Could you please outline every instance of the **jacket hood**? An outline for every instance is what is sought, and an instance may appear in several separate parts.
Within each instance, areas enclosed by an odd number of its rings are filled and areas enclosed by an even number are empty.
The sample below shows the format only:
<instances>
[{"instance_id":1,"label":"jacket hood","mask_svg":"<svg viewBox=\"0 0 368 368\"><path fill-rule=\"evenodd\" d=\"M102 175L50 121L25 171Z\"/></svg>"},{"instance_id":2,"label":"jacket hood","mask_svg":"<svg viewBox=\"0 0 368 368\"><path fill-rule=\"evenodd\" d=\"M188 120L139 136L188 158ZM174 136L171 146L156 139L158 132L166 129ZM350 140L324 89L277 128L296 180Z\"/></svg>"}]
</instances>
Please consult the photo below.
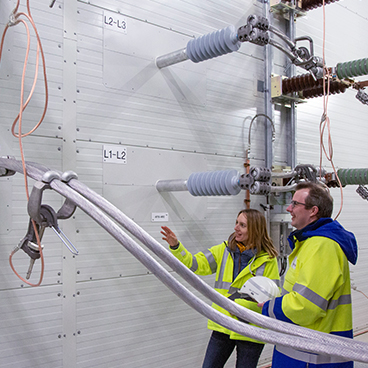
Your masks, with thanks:
<instances>
[{"instance_id":1,"label":"jacket hood","mask_svg":"<svg viewBox=\"0 0 368 368\"><path fill-rule=\"evenodd\" d=\"M354 234L344 229L338 222L333 220L330 218L321 218L300 230L296 230L291 233L288 238L289 244L293 250L295 246L295 238L299 241L303 241L311 237L316 236L320 236L328 238L333 240L337 242L340 246L347 258L349 262L355 265L357 261L358 251L356 239Z\"/></svg>"}]
</instances>

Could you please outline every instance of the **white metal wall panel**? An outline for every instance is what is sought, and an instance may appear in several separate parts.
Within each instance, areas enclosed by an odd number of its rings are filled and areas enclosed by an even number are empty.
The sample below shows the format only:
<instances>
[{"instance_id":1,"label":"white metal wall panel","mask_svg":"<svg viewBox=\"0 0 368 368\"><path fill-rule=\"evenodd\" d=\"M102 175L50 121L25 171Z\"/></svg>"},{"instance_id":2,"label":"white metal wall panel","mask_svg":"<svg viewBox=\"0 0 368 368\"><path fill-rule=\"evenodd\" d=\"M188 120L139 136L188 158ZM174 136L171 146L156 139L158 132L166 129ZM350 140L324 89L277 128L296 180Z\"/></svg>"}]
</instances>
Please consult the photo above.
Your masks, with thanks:
<instances>
[{"instance_id":1,"label":"white metal wall panel","mask_svg":"<svg viewBox=\"0 0 368 368\"><path fill-rule=\"evenodd\" d=\"M205 319L197 314L192 315L190 308L169 291L155 277L149 276L126 277L116 280L99 281L92 283L81 283L78 288L78 367L97 367L108 366L112 368L132 365L143 368L148 366L170 367L174 366L194 367L204 354L203 347L207 340L208 336ZM101 291L96 294L96 288Z\"/></svg>"},{"instance_id":2,"label":"white metal wall panel","mask_svg":"<svg viewBox=\"0 0 368 368\"><path fill-rule=\"evenodd\" d=\"M45 368L50 366L57 367L62 367L63 358L61 345L62 337L62 329L61 324L62 316L60 302L62 297L59 286L44 287L44 286L37 289L19 288L18 290L12 289L7 290L3 288L0 291L0 297L2 301L2 321L0 329L0 361L2 367L8 367L31 368L36 366Z\"/></svg>"},{"instance_id":3,"label":"white metal wall panel","mask_svg":"<svg viewBox=\"0 0 368 368\"><path fill-rule=\"evenodd\" d=\"M78 166L81 179L99 189L98 178L102 165L103 179L102 194L161 242L160 224L150 222L150 213L154 211L169 213L169 224L193 253L225 240L233 230L236 212L244 206L242 197L222 198L193 198L187 193L155 193L154 184L159 179L188 178L191 172L235 168L243 173L242 162L250 121L243 122L246 116L254 116L258 109L263 109L262 96L257 94L255 86L258 79L262 79L263 67L261 57L257 56L255 66L252 62L254 57L235 54L225 60L217 59L209 62L212 68L199 65L198 69L206 72L206 97L193 104L178 99L157 97L156 86L149 80L140 79L140 83L146 83L146 88L130 92L125 88L108 88L104 74L109 64L104 53L103 22L103 11L90 6L79 5L77 107ZM83 328L79 337L84 345L78 345L78 366L96 366L120 364L122 359L125 365L146 366L148 356L153 365L166 365L191 366L198 365L202 359L209 336L208 331L198 329L198 317L202 328L207 322L190 309L180 317L185 322L171 326L169 331L178 328L183 339L182 348L166 349L165 342L152 346L154 354L148 346L141 352L139 345L136 349L129 349L129 340L142 340L141 326L135 327L135 322L107 333L100 325L90 331ZM138 275L147 284L152 276L120 246L89 227L87 221L80 237L89 232L90 243L84 239L81 245L85 258L77 257L77 280L93 281L99 279L135 282ZM127 165L102 164L101 157L103 144L117 144L128 149ZM252 156L263 160L264 122L256 122L252 130ZM166 48L147 55L147 48L139 49L136 44L132 45L134 52L152 60L157 56L182 46L168 41ZM97 335L103 333L103 346L108 343L113 349L106 354L94 346ZM117 324L120 318L114 310L108 309L105 317ZM135 29L129 27L132 22L146 24L135 14L128 24L128 34ZM175 82L179 75L168 70L160 72L167 74ZM126 74L128 69L116 67L112 74ZM160 323L154 308L151 312L155 324ZM150 19L148 29L154 29L157 21ZM116 342L121 340L122 349L116 351ZM181 77L180 82L186 87L187 80ZM165 306L161 304L156 307L165 311ZM127 38L125 34L121 36L125 43ZM139 156L132 156L132 152L138 152ZM193 65L183 66L194 70ZM134 313L139 314L136 304ZM92 311L91 319L96 320ZM194 352L188 356L187 350ZM194 340L195 349L191 348Z\"/></svg>"},{"instance_id":4,"label":"white metal wall panel","mask_svg":"<svg viewBox=\"0 0 368 368\"><path fill-rule=\"evenodd\" d=\"M234 168L243 173L244 152L247 147L250 118L265 111L263 93L258 90L258 81L264 80L263 47L244 43L238 52L198 64L187 61L171 68L154 70L154 57L183 48L190 39L232 25L244 25L249 14L261 14L263 5L257 0L215 1L140 1L127 0L57 1L52 9L43 1L32 0L31 7L45 47L50 89L49 109L45 122L33 136L25 140L26 158L60 170L75 169L81 181L112 202L166 247L160 233L160 225L169 225L192 253L225 241L233 230L236 213L244 206L244 191L237 196L197 198L187 192L157 193L154 186L158 179L187 179L191 172ZM8 254L25 234L28 223L22 177L18 175L0 181L1 224L0 231L0 265L1 269L0 308L6 311L6 323L1 325L0 356L1 367L28 367L193 367L201 364L210 333L206 328L206 319L195 312L164 287L147 269L80 210L69 220L61 222L81 253L73 258L52 232L44 236L46 267L45 279L42 288L23 287L7 265ZM329 107L332 124L336 163L340 167L365 167L364 148L366 107L356 100L351 90L342 95L331 97ZM0 69L0 154L19 157L17 140L9 134L10 125L17 113L25 40L22 28L14 27ZM368 259L364 218L368 207L351 186L344 189L345 203L340 222L356 234L359 242L359 262L352 270L355 330L366 329L367 293L365 263ZM366 30L366 4L355 0L347 0L325 7L332 16L328 21L327 64L367 57L367 46L347 37L341 22ZM298 162L318 165L319 160L318 126L322 113L322 99L314 99L298 106ZM275 165L285 165L287 161L284 110L278 107L273 114L277 138L273 144ZM315 52L321 53L321 8L297 20L298 35L311 35L315 41ZM251 129L251 164L260 165L264 163L265 120L259 117ZM127 148L128 160L126 165L103 162L103 147L112 145ZM126 34L105 34L104 13L126 18L128 28ZM25 117L25 127L31 126L40 114L44 97L41 84ZM273 73L284 74L287 66L284 55L275 50ZM13 2L0 1L0 26L4 25ZM60 196L45 192L45 200L55 208L63 204ZM162 223L151 221L153 212L168 212L169 221ZM26 271L29 260L18 252L17 269ZM267 345L259 363L269 361L273 346ZM260 209L265 198L252 196L251 207ZM336 212L340 201L338 190L333 188ZM284 22L274 15L276 26ZM35 64L33 46L30 67ZM226 366L235 366L233 356ZM213 277L207 277L206 282L213 285ZM129 80L130 74L138 75L134 81ZM20 334L25 325L27 334ZM28 76L27 88L32 84Z\"/></svg>"},{"instance_id":5,"label":"white metal wall panel","mask_svg":"<svg viewBox=\"0 0 368 368\"><path fill-rule=\"evenodd\" d=\"M78 13L81 18L80 27L86 26L80 30L78 67L82 69L78 89L78 110L80 117L78 121L78 138L83 140L118 142L122 141L126 144L154 146L155 147L203 152L232 154L234 149L239 146L235 140L240 138L243 118L249 115L246 109L253 108L255 75L261 74L262 62L257 58L255 63L239 54L228 55L225 61L220 59L208 61L206 77L206 106L196 106L180 101L168 101L155 95L156 90L148 75L146 80L142 79L140 83L145 85L145 94L135 90L131 92L106 90L103 86L103 79L96 79L100 75L102 64L90 63L90 47L95 55L102 41L103 25L103 10L98 11L99 17L93 16L97 9L82 6ZM127 35L121 35L122 43L133 43L129 48L137 48L138 41L128 31ZM182 88L191 89L190 81L186 86L186 80L179 78ZM162 54L158 51L145 57L153 60ZM109 127L103 131L99 128L107 118ZM128 72L123 67L120 72L115 66L117 78L119 73L124 75ZM140 20L141 25L154 29L159 27L152 25L147 26L144 20ZM177 76L170 77L172 85L177 83ZM162 70L155 73L165 73L170 76L171 70ZM213 70L209 66L219 63L218 67ZM139 23L138 21L127 19L129 28L129 22ZM109 110L102 108L107 104L111 105ZM198 66L198 70L203 70L203 64ZM148 90L153 90L152 95L147 95ZM229 140L224 143L224 136ZM141 52L147 54L149 49ZM194 70L188 61L190 69ZM224 107L228 113L223 113ZM109 64L105 57L104 62ZM176 123L172 125L174 118Z\"/></svg>"}]
</instances>

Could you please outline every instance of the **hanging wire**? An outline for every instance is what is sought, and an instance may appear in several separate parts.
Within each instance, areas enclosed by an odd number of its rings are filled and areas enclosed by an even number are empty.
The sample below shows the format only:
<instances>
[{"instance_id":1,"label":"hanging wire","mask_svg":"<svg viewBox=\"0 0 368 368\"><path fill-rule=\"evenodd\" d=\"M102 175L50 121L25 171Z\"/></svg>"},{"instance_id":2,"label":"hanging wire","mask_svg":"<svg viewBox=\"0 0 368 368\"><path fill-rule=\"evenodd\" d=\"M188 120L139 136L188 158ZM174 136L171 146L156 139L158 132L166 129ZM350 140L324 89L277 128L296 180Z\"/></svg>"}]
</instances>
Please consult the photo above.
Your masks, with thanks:
<instances>
[{"instance_id":1,"label":"hanging wire","mask_svg":"<svg viewBox=\"0 0 368 368\"><path fill-rule=\"evenodd\" d=\"M323 114L321 119L319 128L320 132L320 180L322 173L322 152L324 153L326 158L330 162L334 172L339 185L340 191L340 199L341 197L340 207L338 212L334 219L335 220L338 218L342 211L343 205L343 192L342 185L336 170L333 160L333 146L331 132L331 125L327 110L328 106L328 102L330 91L330 83L331 81L329 69L326 66L325 57L326 35L326 27L325 0L323 0ZM323 138L324 137L325 129L327 129L327 137L328 153L325 146ZM326 80L327 82L327 91L326 88Z\"/></svg>"},{"instance_id":2,"label":"hanging wire","mask_svg":"<svg viewBox=\"0 0 368 368\"><path fill-rule=\"evenodd\" d=\"M27 36L27 44L23 67L21 82L20 105L19 112L12 125L11 131L14 137L18 138L23 170L25 190L27 201L29 201L29 192L22 138L23 138L33 133L41 124L46 114L48 103L48 88L46 70L45 58L40 38L34 21L31 13L29 0L27 0L27 13L18 11L20 4L20 0L18 0L16 6L10 15L8 24L6 25L1 39L0 50L0 62L1 58L6 34L10 27L22 23L25 28ZM38 78L39 61L40 55L42 59L45 94L45 101L42 115L39 121L29 132L22 134L23 113L28 105L33 95ZM36 59L33 83L30 92L26 101L24 102L25 79L26 75L31 41L30 31L27 22L21 17L24 17L32 26L36 36L37 44ZM9 255L9 263L14 273L24 282L31 286L39 286L42 282L45 268L43 252L36 224L32 219L32 224L36 237L41 260L41 269L39 282L35 284L28 281L19 275L14 266L12 260L15 253L16 249ZM18 132L16 132L16 126L18 122Z\"/></svg>"}]
</instances>

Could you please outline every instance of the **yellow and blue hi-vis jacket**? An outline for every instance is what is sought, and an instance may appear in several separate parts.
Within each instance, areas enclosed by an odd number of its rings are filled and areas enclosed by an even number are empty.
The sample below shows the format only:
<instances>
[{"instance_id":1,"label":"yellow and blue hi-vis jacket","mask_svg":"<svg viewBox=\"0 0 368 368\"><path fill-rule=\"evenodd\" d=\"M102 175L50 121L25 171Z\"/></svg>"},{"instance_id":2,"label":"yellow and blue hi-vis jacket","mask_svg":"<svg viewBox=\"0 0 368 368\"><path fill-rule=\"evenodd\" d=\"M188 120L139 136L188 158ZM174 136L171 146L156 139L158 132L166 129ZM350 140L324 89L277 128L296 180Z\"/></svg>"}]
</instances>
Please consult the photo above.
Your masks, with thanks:
<instances>
[{"instance_id":1,"label":"yellow and blue hi-vis jacket","mask_svg":"<svg viewBox=\"0 0 368 368\"><path fill-rule=\"evenodd\" d=\"M328 218L321 218L315 222L291 233L288 240L292 250L288 259L289 267L286 273L282 292L282 296L265 303L262 313L267 316L315 330L346 337L352 338L352 313L349 263L355 264L357 260L357 244L354 235L343 228L338 222ZM275 345L272 368L286 367L301 368L307 367L330 368L334 367L347 368L353 367L353 362L347 362L340 358L304 352L296 349Z\"/></svg>"}]
</instances>

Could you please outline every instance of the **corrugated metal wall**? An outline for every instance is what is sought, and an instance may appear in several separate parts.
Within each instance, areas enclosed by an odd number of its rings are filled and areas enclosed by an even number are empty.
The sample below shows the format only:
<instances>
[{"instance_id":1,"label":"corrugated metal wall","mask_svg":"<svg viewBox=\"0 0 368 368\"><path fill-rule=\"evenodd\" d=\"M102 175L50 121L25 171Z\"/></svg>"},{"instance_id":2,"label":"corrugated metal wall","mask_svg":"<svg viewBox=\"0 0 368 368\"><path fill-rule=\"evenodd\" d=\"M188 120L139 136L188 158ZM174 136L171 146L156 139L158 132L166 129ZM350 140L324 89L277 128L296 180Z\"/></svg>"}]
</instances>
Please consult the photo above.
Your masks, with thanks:
<instances>
[{"instance_id":1,"label":"corrugated metal wall","mask_svg":"<svg viewBox=\"0 0 368 368\"><path fill-rule=\"evenodd\" d=\"M264 78L263 47L245 43L238 52L198 64L189 61L160 70L153 65L156 57L183 48L190 39L230 25L243 26L250 14L263 14L263 3L256 0L212 1L144 1L95 0L89 1L57 0L51 9L46 2L31 0L31 9L38 28L46 55L50 98L46 120L33 135L24 139L26 160L39 162L59 171L74 170L83 182L113 203L160 242L160 222L152 221L152 213L167 213L169 225L192 253L220 243L232 232L236 214L243 207L244 191L233 197L192 197L188 192L158 193L154 186L158 179L187 179L192 172L234 168L242 173L250 120L245 118L264 112L264 97L257 87ZM42 287L30 288L13 275L8 263L8 255L25 234L28 224L23 178L19 175L0 179L0 286L0 302L3 321L0 325L0 367L34 368L45 367L200 367L209 335L205 320L170 292L131 255L79 210L68 221L60 221L60 225L81 253L75 258L48 228L44 237L46 269ZM0 154L20 157L17 139L11 136L10 127L18 112L20 85L26 42L24 28L19 25L9 29L0 68ZM329 104L336 165L340 167L365 167L365 119L367 108L355 99L353 90L331 98ZM367 46L342 28L340 23L366 31L368 5L359 0L346 0L328 7L326 58L329 64L367 57ZM354 191L354 187L347 187L340 221L357 235L360 247L360 260L352 270L354 286L367 294L365 263L368 259L365 228L367 205ZM319 165L319 121L322 114L322 99L314 99L297 107L297 162ZM322 53L322 11L317 8L295 22L298 34L313 36L317 55ZM287 139L282 107L275 110L276 141L274 145L274 165L285 165ZM252 128L251 164L264 164L264 121L258 120ZM354 291L354 325L357 330L367 328L367 299L358 291ZM24 118L24 130L31 128L39 117L45 95L40 85ZM1 0L0 5L0 24L2 30L16 2ZM284 56L275 50L273 73L284 74L287 66ZM16 269L24 276L28 267L28 258L19 251L14 258ZM45 192L44 201L57 209L63 201L57 194ZM126 160L105 160L104 153L111 151L126 152ZM259 208L265 198L252 196L252 208ZM30 72L35 64L35 47L33 43L29 64ZM261 363L269 359L272 347L268 346L262 356ZM35 263L33 282L39 277L39 263ZM339 193L335 188L336 210L340 204ZM26 80L26 90L30 89L33 79L29 76ZM275 25L282 25L284 20L275 15ZM212 276L205 280L212 285ZM227 366L234 366L234 357Z\"/></svg>"}]
</instances>

